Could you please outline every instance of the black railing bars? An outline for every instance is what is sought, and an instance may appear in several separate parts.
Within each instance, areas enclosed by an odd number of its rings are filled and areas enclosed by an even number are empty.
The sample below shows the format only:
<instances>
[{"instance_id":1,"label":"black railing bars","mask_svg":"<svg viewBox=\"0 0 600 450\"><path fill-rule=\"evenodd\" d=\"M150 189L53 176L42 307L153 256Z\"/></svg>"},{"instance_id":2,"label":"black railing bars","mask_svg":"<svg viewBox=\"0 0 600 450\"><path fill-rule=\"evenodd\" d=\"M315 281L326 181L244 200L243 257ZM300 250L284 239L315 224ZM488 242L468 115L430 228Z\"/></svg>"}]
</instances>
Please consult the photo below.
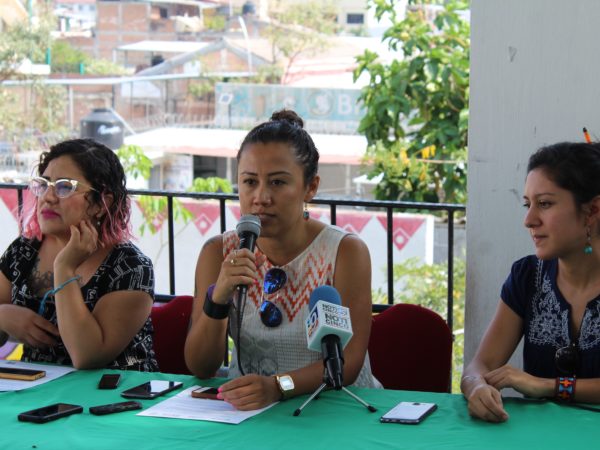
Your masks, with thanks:
<instances>
[{"instance_id":1,"label":"black railing bars","mask_svg":"<svg viewBox=\"0 0 600 450\"><path fill-rule=\"evenodd\" d=\"M387 291L388 305L373 305L373 312L379 312L390 306L394 302L393 256L393 212L398 210L405 211L445 211L448 216L447 255L448 272L447 281L447 320L449 327L453 330L454 251L454 220L455 212L466 210L465 205L436 203L388 201L317 198L312 200L310 204L329 205L331 223L335 225L338 206L367 208L385 210L387 218L387 237L386 241L387 253ZM173 198L209 199L218 200L220 209L220 228L221 232L227 231L226 214L226 202L239 200L237 194L187 192L154 190L134 190L129 190L130 195L167 197L167 213L169 265L169 295L157 295L157 301L167 301L175 295L175 267ZM0 189L17 189L19 214L21 214L23 202L23 191L27 186L22 184L6 183L0 183Z\"/></svg>"}]
</instances>

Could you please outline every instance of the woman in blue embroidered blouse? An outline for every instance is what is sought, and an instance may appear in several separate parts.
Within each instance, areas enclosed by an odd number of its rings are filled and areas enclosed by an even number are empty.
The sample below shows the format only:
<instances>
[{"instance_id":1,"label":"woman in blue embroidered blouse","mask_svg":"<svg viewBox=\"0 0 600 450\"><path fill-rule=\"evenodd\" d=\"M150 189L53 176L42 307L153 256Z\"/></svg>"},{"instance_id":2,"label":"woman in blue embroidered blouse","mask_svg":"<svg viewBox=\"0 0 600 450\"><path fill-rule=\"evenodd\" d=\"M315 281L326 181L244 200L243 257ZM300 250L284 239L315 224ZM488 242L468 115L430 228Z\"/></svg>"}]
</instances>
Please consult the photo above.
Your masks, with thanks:
<instances>
[{"instance_id":1,"label":"woman in blue embroidered blouse","mask_svg":"<svg viewBox=\"0 0 600 450\"><path fill-rule=\"evenodd\" d=\"M24 344L23 360L71 365L77 368L97 368L104 367L147 371L158 370L152 346L152 326L149 318L154 296L154 275L151 261L130 241L130 207L125 184L125 175L119 160L112 150L90 139L77 139L59 143L41 155L37 176L32 178L29 187L31 203L25 210L23 222L23 235L15 240L0 258L0 341L9 335Z\"/></svg>"},{"instance_id":2,"label":"woman in blue embroidered blouse","mask_svg":"<svg viewBox=\"0 0 600 450\"><path fill-rule=\"evenodd\" d=\"M557 400L600 403L600 144L560 143L539 150L530 157L524 195L525 217L524 223L530 233L535 246L535 254L516 261L502 288L498 308L474 358L466 368L461 385L471 416L492 422L502 422L508 419L499 390L512 387L526 396L540 398L553 397ZM523 336L523 358L524 371L506 364Z\"/></svg>"}]
</instances>

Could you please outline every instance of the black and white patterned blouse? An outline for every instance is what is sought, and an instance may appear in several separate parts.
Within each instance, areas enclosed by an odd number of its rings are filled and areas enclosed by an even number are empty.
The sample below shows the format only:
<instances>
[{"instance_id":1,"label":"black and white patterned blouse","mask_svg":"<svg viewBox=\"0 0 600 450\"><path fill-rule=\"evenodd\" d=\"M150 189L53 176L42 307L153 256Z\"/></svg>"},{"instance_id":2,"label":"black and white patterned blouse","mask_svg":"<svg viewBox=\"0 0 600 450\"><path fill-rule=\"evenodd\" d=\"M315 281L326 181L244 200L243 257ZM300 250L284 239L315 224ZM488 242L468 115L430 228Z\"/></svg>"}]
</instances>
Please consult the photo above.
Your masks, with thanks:
<instances>
[{"instance_id":1,"label":"black and white patterned blouse","mask_svg":"<svg viewBox=\"0 0 600 450\"><path fill-rule=\"evenodd\" d=\"M127 242L114 247L88 282L81 289L85 304L91 312L100 298L111 292L125 290L144 291L154 298L154 274L151 260L147 257L132 243ZM28 308L38 313L42 298L31 290L30 277L37 260L41 242L19 237L8 248L0 259L0 269L12 284L12 304ZM158 371L158 366L153 349L153 328L149 317L144 325L125 349L107 368L144 371ZM58 338L58 344L50 348L36 348L24 345L22 361L57 363L65 365L72 365L71 359L62 341ZM57 320L54 295L50 295L45 303L42 313L44 318L57 326Z\"/></svg>"}]
</instances>

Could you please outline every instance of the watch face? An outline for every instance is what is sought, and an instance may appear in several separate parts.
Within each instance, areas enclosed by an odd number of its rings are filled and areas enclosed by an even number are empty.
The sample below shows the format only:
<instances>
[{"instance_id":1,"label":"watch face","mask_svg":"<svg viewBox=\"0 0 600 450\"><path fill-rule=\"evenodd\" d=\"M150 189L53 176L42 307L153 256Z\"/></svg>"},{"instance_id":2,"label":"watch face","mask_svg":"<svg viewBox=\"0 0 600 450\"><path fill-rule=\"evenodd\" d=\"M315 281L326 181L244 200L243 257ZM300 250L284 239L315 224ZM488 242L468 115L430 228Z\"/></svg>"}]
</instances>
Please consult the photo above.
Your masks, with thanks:
<instances>
[{"instance_id":1,"label":"watch face","mask_svg":"<svg viewBox=\"0 0 600 450\"><path fill-rule=\"evenodd\" d=\"M281 389L285 391L289 391L294 389L294 384L293 379L289 376L285 375L287 376L280 376L279 379L279 383L281 387Z\"/></svg>"}]
</instances>

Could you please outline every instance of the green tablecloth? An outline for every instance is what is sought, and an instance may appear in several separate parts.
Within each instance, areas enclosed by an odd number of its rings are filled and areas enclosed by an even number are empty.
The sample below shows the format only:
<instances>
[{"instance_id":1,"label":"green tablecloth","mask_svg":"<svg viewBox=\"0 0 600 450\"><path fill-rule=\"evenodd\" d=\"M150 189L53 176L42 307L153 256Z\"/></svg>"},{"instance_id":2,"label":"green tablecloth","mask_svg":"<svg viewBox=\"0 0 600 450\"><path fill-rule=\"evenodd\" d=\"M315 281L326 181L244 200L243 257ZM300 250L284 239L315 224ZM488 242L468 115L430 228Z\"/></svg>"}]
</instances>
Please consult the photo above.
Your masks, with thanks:
<instances>
[{"instance_id":1,"label":"green tablecloth","mask_svg":"<svg viewBox=\"0 0 600 450\"><path fill-rule=\"evenodd\" d=\"M187 448L301 449L309 448L350 449L393 448L420 449L548 449L596 448L600 433L600 414L549 403L528 403L507 399L506 407L512 419L503 424L490 424L471 419L468 415L464 399L458 395L400 391L351 389L379 409L377 413L371 413L343 392L326 392L307 407L299 417L293 417L292 412L308 397L304 396L283 402L264 412L237 425L188 420L182 420L136 416L137 411L101 416L89 415L88 406L124 401L119 392L151 379L164 379L184 381L184 388L195 384L218 385L220 380L201 382L194 377L153 373L122 372L121 385L114 391L97 390L97 382L104 371L77 371L57 380L24 391L0 393L0 449L169 449ZM378 417L401 401L435 402L439 409L419 425L381 424ZM17 413L58 402L84 405L84 413L43 424L22 423L17 420ZM144 408L160 402L163 398L143 401Z\"/></svg>"}]
</instances>

